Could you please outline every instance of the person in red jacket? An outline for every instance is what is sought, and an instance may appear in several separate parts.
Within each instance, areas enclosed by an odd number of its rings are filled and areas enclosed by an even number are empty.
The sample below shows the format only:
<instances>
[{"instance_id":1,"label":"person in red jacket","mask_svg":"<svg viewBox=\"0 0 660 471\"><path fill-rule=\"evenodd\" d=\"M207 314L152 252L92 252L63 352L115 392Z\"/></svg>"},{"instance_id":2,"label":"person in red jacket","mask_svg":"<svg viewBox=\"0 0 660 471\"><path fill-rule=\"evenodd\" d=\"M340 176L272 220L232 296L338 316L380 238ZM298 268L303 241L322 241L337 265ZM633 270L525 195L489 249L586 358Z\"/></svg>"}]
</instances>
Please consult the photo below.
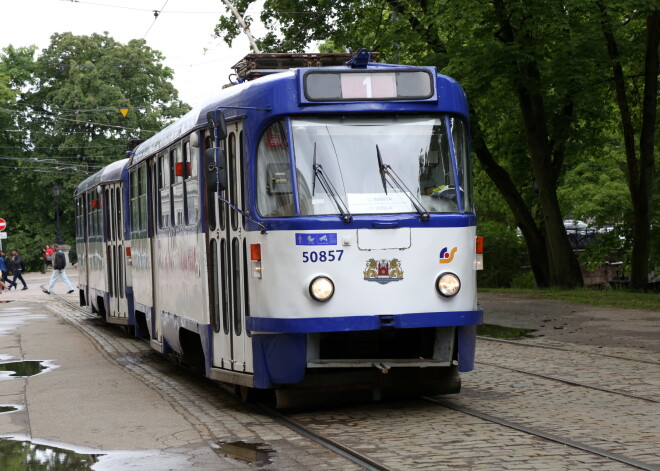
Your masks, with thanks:
<instances>
[{"instance_id":1,"label":"person in red jacket","mask_svg":"<svg viewBox=\"0 0 660 471\"><path fill-rule=\"evenodd\" d=\"M44 268L42 269L42 273L45 273L48 266L52 266L52 258L54 254L54 252L52 248L48 245L45 245L47 246L43 249L44 259Z\"/></svg>"}]
</instances>

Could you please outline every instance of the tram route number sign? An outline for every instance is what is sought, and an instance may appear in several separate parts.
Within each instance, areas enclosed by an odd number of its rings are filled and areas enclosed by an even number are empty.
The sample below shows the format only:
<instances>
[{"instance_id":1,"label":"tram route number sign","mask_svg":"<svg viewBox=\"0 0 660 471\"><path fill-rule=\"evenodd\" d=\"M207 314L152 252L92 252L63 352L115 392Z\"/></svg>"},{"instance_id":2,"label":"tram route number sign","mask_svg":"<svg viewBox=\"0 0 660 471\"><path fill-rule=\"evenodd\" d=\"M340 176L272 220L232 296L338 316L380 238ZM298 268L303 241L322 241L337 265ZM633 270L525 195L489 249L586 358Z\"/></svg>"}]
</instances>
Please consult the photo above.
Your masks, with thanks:
<instances>
[{"instance_id":1,"label":"tram route number sign","mask_svg":"<svg viewBox=\"0 0 660 471\"><path fill-rule=\"evenodd\" d=\"M0 231L4 231L7 225L5 220L1 218L0 219Z\"/></svg>"}]
</instances>

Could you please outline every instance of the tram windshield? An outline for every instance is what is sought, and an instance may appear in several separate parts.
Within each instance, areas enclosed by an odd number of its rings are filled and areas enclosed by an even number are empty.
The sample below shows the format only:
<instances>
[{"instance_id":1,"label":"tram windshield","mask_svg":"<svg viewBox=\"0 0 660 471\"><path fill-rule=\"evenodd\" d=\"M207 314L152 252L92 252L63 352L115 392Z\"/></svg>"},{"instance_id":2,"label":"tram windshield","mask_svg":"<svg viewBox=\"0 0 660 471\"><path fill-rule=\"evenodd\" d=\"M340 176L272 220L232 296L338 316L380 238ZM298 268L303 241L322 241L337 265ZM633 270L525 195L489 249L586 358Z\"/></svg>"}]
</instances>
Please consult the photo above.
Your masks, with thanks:
<instances>
[{"instance_id":1,"label":"tram windshield","mask_svg":"<svg viewBox=\"0 0 660 471\"><path fill-rule=\"evenodd\" d=\"M426 117L371 118L291 119L291 140L287 139L285 122L277 122L266 132L259 145L257 184L260 188L258 202L260 215L273 217L343 214L344 208L351 214L439 213L471 212L467 133L465 122L452 116ZM288 142L293 142L298 201L294 201Z\"/></svg>"}]
</instances>

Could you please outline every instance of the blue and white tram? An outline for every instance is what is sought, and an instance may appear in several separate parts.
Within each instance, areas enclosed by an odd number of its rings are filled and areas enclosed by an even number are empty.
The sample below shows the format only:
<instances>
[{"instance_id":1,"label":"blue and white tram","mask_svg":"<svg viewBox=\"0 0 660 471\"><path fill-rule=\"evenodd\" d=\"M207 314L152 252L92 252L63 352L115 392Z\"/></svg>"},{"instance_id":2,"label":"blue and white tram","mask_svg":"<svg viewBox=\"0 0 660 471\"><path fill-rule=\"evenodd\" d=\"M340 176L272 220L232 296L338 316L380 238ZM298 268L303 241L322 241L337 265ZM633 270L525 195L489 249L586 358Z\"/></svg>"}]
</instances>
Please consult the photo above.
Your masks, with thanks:
<instances>
[{"instance_id":1,"label":"blue and white tram","mask_svg":"<svg viewBox=\"0 0 660 471\"><path fill-rule=\"evenodd\" d=\"M430 67L408 67L354 60L349 65L333 67L299 67L230 87L137 147L128 164L127 197L130 206L125 238L131 240L126 262L130 277L130 315L137 329L159 352L179 352L185 361L210 378L244 388L276 389L279 405L299 403L301 396L328 393L333 397L387 397L401 394L457 392L461 387L457 371L472 370L477 326L484 319L476 298L476 271L480 263L473 208L467 98L459 84ZM98 257L98 249L88 249L89 258Z\"/></svg>"},{"instance_id":2,"label":"blue and white tram","mask_svg":"<svg viewBox=\"0 0 660 471\"><path fill-rule=\"evenodd\" d=\"M125 184L128 174L128 159L123 159L107 166L85 180L77 187L74 195L76 207L76 236L79 265L79 292L81 305L89 305L109 322L129 326L134 325L130 278L132 273L125 268L126 253L130 253L130 235L127 231L128 188Z\"/></svg>"}]
</instances>

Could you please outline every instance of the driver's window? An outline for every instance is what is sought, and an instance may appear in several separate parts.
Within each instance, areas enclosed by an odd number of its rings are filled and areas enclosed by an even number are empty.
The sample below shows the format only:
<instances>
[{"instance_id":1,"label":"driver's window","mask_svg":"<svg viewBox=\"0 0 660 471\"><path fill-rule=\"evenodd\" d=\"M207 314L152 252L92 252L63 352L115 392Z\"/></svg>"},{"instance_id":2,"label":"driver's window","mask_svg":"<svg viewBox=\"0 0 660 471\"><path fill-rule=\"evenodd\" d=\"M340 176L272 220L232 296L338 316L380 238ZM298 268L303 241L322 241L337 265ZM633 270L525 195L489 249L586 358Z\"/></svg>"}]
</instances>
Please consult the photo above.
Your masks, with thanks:
<instances>
[{"instance_id":1,"label":"driver's window","mask_svg":"<svg viewBox=\"0 0 660 471\"><path fill-rule=\"evenodd\" d=\"M422 205L430 212L457 212L458 208L449 141L451 137L446 128L445 121L441 120L433 127L428 149L423 149L419 156L419 173Z\"/></svg>"},{"instance_id":2,"label":"driver's window","mask_svg":"<svg viewBox=\"0 0 660 471\"><path fill-rule=\"evenodd\" d=\"M286 217L295 215L295 211L288 142L285 121L278 121L270 126L261 137L258 148L257 165L258 211L262 217Z\"/></svg>"}]
</instances>

